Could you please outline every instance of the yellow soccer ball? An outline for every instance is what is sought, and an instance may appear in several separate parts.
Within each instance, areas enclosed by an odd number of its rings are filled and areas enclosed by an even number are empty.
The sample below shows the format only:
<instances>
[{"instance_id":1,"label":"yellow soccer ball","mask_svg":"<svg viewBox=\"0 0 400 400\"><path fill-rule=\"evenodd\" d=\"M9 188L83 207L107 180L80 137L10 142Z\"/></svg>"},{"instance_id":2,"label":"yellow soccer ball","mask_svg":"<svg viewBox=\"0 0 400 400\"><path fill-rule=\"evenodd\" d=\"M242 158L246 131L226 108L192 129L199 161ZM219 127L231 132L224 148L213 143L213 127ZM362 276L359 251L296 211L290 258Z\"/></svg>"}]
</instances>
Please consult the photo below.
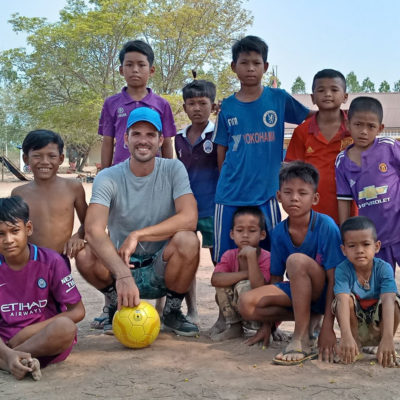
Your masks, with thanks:
<instances>
[{"instance_id":1,"label":"yellow soccer ball","mask_svg":"<svg viewBox=\"0 0 400 400\"><path fill-rule=\"evenodd\" d=\"M128 307L123 307L114 314L112 325L115 337L125 346L132 348L142 348L150 345L158 336L160 329L160 320L159 315L155 308L150 304L142 300L137 307L130 308Z\"/></svg>"}]
</instances>

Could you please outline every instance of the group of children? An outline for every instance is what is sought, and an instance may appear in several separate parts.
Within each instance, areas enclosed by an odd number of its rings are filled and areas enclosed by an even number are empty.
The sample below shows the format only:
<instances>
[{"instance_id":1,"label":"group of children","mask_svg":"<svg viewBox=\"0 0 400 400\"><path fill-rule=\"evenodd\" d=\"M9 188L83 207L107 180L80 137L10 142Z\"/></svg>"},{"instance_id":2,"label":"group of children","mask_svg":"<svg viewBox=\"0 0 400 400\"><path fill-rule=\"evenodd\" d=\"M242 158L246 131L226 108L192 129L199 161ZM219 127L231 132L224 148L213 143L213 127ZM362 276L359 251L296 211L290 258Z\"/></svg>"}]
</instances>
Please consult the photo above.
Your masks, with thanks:
<instances>
[{"instance_id":1,"label":"group of children","mask_svg":"<svg viewBox=\"0 0 400 400\"><path fill-rule=\"evenodd\" d=\"M279 321L295 320L294 334L286 349L273 359L276 364L293 365L318 356L322 360L333 361L335 357L346 363L353 362L363 346L378 346L377 357L382 366L397 365L393 339L399 320L399 304L394 274L396 263L400 263L400 238L397 233L400 209L400 144L393 139L376 137L383 129L383 112L380 102L370 97L360 97L352 101L348 113L340 109L347 99L345 79L340 72L328 69L316 73L312 86L312 99L319 111L311 112L283 90L262 86L261 79L268 68L266 43L258 37L248 36L233 44L231 66L240 81L240 90L222 102L215 128L209 117L215 109L216 87L211 81L195 80L183 88L184 109L192 123L175 136L175 155L185 164L198 205L199 217L197 229L202 234L203 246L210 248L216 266L211 278L220 312L220 318L210 331L212 340L223 340L242 335L244 327L258 332L246 342L268 344L271 336L280 338ZM80 183L58 177L56 172L63 161L63 142L56 133L42 130L29 132L23 143L24 162L31 167L35 180L12 191L12 198L0 199L0 367L21 378L30 371L36 377L39 366L66 358L76 339L75 323L84 318L84 307L70 272L69 257L75 257L84 246L85 193ZM154 56L150 46L138 39L125 44L120 54L120 73L128 83L121 93L106 99L100 118L99 134L103 136L101 155L102 168L121 162L129 156L123 140L127 119L133 108L144 107L155 109L162 118L164 140L161 152L162 157L173 157L171 137L176 135L171 108L167 102L147 88L148 80L154 72ZM282 165L284 122L300 124L295 130ZM341 337L338 347L333 327L335 315L340 325ZM77 233L72 234L75 209L82 224ZM97 328L107 321L107 308L96 321ZM289 217L281 223L279 201ZM319 353L313 347L317 336Z\"/></svg>"}]
</instances>

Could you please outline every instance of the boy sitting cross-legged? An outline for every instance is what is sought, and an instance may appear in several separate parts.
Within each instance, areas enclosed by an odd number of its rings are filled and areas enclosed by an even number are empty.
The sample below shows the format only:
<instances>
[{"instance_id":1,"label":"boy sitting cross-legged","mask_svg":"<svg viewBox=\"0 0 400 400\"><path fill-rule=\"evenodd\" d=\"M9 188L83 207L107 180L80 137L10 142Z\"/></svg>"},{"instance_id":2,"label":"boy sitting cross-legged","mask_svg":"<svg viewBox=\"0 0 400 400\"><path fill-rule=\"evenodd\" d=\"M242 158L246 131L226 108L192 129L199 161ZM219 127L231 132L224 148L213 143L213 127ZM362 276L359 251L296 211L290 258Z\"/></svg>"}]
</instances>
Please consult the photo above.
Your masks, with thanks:
<instances>
[{"instance_id":1,"label":"boy sitting cross-legged","mask_svg":"<svg viewBox=\"0 0 400 400\"><path fill-rule=\"evenodd\" d=\"M313 165L298 161L283 164L279 176L279 190L276 195L289 217L279 224L272 233L271 250L271 282L276 284L259 287L243 294L239 302L239 311L244 319L261 321L263 325L255 337L249 340L249 345L261 341L268 343L272 324L277 321L294 319L295 323L293 337L287 348L273 359L274 363L284 365L295 365L317 356L310 343L310 322L312 314L325 315L318 341L320 359L333 361L336 338L333 329L334 318L331 311L331 304L333 297L334 269L344 258L340 250L340 237L338 228L333 219L325 215L314 212L311 208L319 199L317 189L319 177L318 172ZM285 271L290 281L282 282Z\"/></svg>"},{"instance_id":2,"label":"boy sitting cross-legged","mask_svg":"<svg viewBox=\"0 0 400 400\"><path fill-rule=\"evenodd\" d=\"M19 196L0 199L0 359L0 368L8 371L21 380L29 371L35 380L40 378L40 367L66 359L72 349L76 336L76 323L84 318L85 310L71 274L58 252L27 243L33 231L33 225L29 218L29 207Z\"/></svg>"},{"instance_id":3,"label":"boy sitting cross-legged","mask_svg":"<svg viewBox=\"0 0 400 400\"><path fill-rule=\"evenodd\" d=\"M341 339L339 347L339 352L342 363L350 363L354 361L361 350L361 346L378 346L377 357L379 364L386 367L398 365L393 339L399 322L400 312L399 307L400 303L392 268L390 264L374 256L380 249L380 242L377 238L375 226L371 220L365 217L354 217L345 221L341 226L342 244L341 248L347 259L337 266L335 273L335 283L334 290L336 297L332 305L332 309L338 320L341 331Z\"/></svg>"}]
</instances>

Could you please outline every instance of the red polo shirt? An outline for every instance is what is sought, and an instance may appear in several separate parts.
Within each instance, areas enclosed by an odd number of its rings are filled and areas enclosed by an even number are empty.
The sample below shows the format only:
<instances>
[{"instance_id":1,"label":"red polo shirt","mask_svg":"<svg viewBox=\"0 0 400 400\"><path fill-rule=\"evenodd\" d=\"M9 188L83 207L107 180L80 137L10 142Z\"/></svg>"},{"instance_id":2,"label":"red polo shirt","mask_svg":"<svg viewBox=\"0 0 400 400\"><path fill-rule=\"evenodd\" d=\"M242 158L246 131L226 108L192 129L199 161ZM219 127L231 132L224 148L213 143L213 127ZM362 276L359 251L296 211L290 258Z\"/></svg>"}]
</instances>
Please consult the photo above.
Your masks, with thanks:
<instances>
[{"instance_id":1,"label":"red polo shirt","mask_svg":"<svg viewBox=\"0 0 400 400\"><path fill-rule=\"evenodd\" d=\"M338 211L338 204L336 194L335 169L335 161L338 153L346 148L353 141L345 125L347 118L347 113L342 110L342 122L338 131L332 139L328 142L321 132L317 122L317 113L305 121L295 129L287 150L285 161L290 161L299 160L307 162L313 165L318 169L320 176L318 191L320 195L320 200L318 204L312 207L315 211L329 215L339 224ZM352 206L351 215L357 215L354 203Z\"/></svg>"}]
</instances>

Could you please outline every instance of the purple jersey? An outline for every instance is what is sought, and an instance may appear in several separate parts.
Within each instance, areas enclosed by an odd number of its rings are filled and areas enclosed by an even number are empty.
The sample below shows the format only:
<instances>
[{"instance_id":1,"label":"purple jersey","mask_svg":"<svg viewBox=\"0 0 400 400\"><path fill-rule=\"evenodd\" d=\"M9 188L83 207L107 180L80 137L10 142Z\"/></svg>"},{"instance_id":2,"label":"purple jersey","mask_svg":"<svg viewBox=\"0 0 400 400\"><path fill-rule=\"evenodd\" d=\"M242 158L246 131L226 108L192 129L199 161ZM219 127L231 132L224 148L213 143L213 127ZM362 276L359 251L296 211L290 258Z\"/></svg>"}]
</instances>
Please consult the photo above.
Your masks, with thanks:
<instances>
[{"instance_id":1,"label":"purple jersey","mask_svg":"<svg viewBox=\"0 0 400 400\"><path fill-rule=\"evenodd\" d=\"M215 202L214 202L216 187L218 181L219 173L217 161L217 146L211 140L214 130L214 124L210 121L194 145L192 146L187 137L187 133L188 127L178 132L175 138L175 148L178 159L183 162L188 172L190 185L197 202L199 218L209 217L214 215Z\"/></svg>"},{"instance_id":2,"label":"purple jersey","mask_svg":"<svg viewBox=\"0 0 400 400\"><path fill-rule=\"evenodd\" d=\"M132 110L141 107L148 107L155 110L160 114L163 128L162 133L164 137L173 137L176 133L176 129L171 108L167 100L153 93L151 89L147 88L148 93L144 98L139 101L133 100L127 92L127 87L124 87L121 92L106 99L104 103L99 122L98 134L104 136L109 136L115 138L115 149L113 159L113 165L120 163L130 157L129 151L124 144L124 134L126 131L127 119Z\"/></svg>"},{"instance_id":3,"label":"purple jersey","mask_svg":"<svg viewBox=\"0 0 400 400\"><path fill-rule=\"evenodd\" d=\"M30 260L22 270L14 271L6 264L4 257L0 254L0 337L6 342L22 329L28 326L50 318L55 315L66 310L66 304L75 304L80 301L81 297L70 272L61 256L53 250L38 247L34 245L29 245L30 251Z\"/></svg>"},{"instance_id":4,"label":"purple jersey","mask_svg":"<svg viewBox=\"0 0 400 400\"><path fill-rule=\"evenodd\" d=\"M336 176L337 196L338 200L355 200L359 209L359 215L368 217L375 223L378 237L383 247L400 241L398 233L400 218L400 143L392 138L383 137L376 139L370 148L362 152L361 167L351 161L347 154L352 145L338 155L336 161Z\"/></svg>"}]
</instances>

